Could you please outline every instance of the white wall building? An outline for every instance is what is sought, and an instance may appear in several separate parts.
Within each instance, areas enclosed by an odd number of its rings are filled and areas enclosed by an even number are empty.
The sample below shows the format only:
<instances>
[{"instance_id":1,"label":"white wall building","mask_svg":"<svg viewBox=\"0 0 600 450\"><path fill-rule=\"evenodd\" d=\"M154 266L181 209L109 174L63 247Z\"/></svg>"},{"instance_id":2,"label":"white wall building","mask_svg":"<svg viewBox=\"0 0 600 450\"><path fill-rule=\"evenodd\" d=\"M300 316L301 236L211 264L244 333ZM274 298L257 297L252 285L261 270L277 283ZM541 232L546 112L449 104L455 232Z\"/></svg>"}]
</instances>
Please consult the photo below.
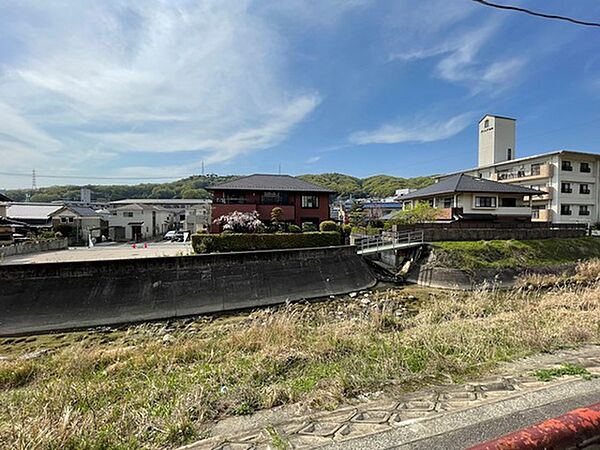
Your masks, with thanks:
<instances>
[{"instance_id":1,"label":"white wall building","mask_svg":"<svg viewBox=\"0 0 600 450\"><path fill-rule=\"evenodd\" d=\"M556 223L600 223L600 193L598 187L600 183L600 154L561 150L520 158L516 158L515 138L516 120L487 114L479 123L479 167L459 172L473 176L505 183L522 186L544 191L544 195L532 196L532 220ZM438 178L442 179L455 174L447 174Z\"/></svg>"},{"instance_id":2,"label":"white wall building","mask_svg":"<svg viewBox=\"0 0 600 450\"><path fill-rule=\"evenodd\" d=\"M127 199L110 202L111 215L109 219L112 236L114 240L140 240L161 237L168 231L178 229L194 233L207 230L210 224L211 201L204 199Z\"/></svg>"}]
</instances>

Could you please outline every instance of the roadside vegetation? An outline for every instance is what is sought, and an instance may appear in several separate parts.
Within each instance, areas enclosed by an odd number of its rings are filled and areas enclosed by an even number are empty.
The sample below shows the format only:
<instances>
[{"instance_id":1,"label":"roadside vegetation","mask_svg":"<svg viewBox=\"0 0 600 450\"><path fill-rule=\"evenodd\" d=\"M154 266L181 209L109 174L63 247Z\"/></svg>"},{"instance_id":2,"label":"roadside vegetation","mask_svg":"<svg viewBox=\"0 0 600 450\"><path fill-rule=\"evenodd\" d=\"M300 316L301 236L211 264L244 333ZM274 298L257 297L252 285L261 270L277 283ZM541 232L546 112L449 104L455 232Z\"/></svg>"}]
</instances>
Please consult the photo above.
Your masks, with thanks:
<instances>
[{"instance_id":1,"label":"roadside vegetation","mask_svg":"<svg viewBox=\"0 0 600 450\"><path fill-rule=\"evenodd\" d=\"M571 263L600 256L600 238L594 237L584 237L582 238L562 238L535 240L510 240L455 242L438 242L434 244L435 264L445 267L464 269L495 268L528 268L552 266Z\"/></svg>"},{"instance_id":2,"label":"roadside vegetation","mask_svg":"<svg viewBox=\"0 0 600 450\"><path fill-rule=\"evenodd\" d=\"M469 293L425 290L418 288L394 289L354 295L318 303L303 303L226 316L204 317L102 330L0 340L0 448L23 449L99 449L170 448L210 435L210 422L226 416L250 414L259 409L298 402L317 408L332 408L354 397L380 391L391 393L441 381L459 381L489 371L496 363L532 354L600 341L600 261L583 264L576 283L539 287L524 280L521 288L508 291L484 290Z\"/></svg>"}]
</instances>

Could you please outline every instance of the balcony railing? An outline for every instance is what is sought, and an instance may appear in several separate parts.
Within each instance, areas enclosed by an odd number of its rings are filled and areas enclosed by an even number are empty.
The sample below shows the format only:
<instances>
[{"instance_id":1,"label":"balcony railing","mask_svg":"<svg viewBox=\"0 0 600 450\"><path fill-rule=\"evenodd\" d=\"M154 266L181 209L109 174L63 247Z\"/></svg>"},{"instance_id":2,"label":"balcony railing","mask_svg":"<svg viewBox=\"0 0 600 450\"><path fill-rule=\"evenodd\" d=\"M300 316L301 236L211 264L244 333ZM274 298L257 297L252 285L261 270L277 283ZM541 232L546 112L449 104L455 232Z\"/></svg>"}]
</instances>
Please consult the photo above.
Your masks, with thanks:
<instances>
[{"instance_id":1,"label":"balcony railing","mask_svg":"<svg viewBox=\"0 0 600 450\"><path fill-rule=\"evenodd\" d=\"M529 179L547 178L552 176L552 166L549 164L542 164L538 165L535 165L529 169L522 169L493 173L491 179L493 180L502 182L521 181Z\"/></svg>"}]
</instances>

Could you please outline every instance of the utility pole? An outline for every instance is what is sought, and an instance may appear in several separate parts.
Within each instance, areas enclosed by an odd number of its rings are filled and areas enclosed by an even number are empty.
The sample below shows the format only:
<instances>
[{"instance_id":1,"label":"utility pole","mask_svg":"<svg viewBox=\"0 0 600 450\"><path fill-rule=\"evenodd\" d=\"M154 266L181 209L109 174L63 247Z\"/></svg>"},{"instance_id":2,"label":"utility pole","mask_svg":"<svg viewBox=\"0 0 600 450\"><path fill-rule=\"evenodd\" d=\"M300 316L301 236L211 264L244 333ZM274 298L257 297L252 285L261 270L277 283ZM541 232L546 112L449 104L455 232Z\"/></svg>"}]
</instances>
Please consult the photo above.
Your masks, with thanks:
<instances>
[{"instance_id":1,"label":"utility pole","mask_svg":"<svg viewBox=\"0 0 600 450\"><path fill-rule=\"evenodd\" d=\"M202 160L201 167L202 167L201 172L203 177L205 174L205 169L204 160Z\"/></svg>"},{"instance_id":2,"label":"utility pole","mask_svg":"<svg viewBox=\"0 0 600 450\"><path fill-rule=\"evenodd\" d=\"M279 163L278 168L278 174L281 175L281 163Z\"/></svg>"}]
</instances>

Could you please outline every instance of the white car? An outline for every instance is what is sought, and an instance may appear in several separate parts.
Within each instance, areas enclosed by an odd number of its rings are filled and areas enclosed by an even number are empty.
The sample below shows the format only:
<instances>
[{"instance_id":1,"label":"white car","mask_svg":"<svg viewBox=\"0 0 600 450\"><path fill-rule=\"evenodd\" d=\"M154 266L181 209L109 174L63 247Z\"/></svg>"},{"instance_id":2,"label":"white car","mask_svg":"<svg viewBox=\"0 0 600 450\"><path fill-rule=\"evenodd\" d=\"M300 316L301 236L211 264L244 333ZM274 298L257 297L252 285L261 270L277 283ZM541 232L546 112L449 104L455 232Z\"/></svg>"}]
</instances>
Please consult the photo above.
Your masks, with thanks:
<instances>
[{"instance_id":1,"label":"white car","mask_svg":"<svg viewBox=\"0 0 600 450\"><path fill-rule=\"evenodd\" d=\"M176 232L175 230L171 230L166 233L163 238L165 240L172 240L175 236Z\"/></svg>"}]
</instances>

